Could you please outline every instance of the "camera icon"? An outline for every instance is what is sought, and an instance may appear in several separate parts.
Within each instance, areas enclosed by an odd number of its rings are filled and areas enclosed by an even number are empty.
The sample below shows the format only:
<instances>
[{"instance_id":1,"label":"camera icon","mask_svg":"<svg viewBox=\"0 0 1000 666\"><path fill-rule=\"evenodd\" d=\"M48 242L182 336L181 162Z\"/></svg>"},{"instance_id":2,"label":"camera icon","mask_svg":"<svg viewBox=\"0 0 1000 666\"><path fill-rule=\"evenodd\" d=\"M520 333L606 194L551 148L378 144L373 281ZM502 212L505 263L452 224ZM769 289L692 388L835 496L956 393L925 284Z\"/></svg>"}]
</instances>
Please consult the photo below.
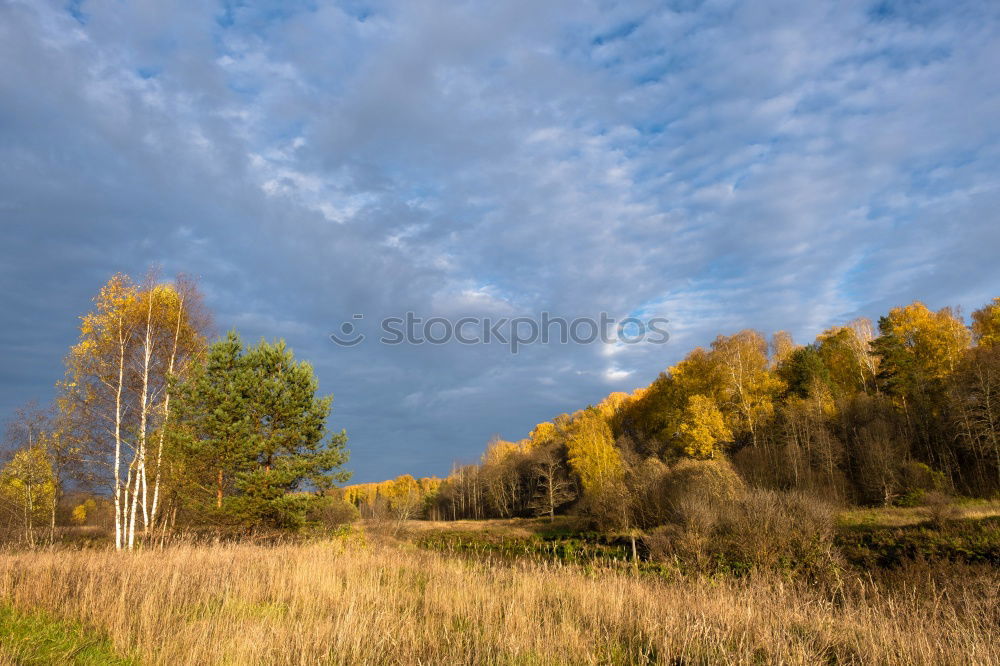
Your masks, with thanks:
<instances>
[{"instance_id":1,"label":"camera icon","mask_svg":"<svg viewBox=\"0 0 1000 666\"><path fill-rule=\"evenodd\" d=\"M344 321L340 327L340 334L336 333L331 333L329 337L331 341L340 346L347 347L352 347L357 345L364 341L366 337L363 333L357 332L354 324L349 321ZM354 314L352 318L356 320L361 320L365 316L362 314Z\"/></svg>"}]
</instances>

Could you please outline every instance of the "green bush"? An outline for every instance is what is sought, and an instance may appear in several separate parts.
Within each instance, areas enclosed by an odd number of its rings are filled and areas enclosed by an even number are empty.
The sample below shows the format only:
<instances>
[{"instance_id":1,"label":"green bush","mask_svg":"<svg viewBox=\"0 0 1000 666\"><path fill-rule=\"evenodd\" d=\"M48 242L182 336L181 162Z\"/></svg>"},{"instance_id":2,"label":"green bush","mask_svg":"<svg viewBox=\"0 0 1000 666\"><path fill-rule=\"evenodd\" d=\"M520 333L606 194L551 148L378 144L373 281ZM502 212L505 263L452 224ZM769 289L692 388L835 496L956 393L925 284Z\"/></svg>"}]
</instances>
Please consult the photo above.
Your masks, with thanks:
<instances>
[{"instance_id":1,"label":"green bush","mask_svg":"<svg viewBox=\"0 0 1000 666\"><path fill-rule=\"evenodd\" d=\"M313 501L307 513L307 521L321 528L334 529L357 521L360 517L359 511L353 504L338 497L330 496L324 496Z\"/></svg>"},{"instance_id":2,"label":"green bush","mask_svg":"<svg viewBox=\"0 0 1000 666\"><path fill-rule=\"evenodd\" d=\"M943 473L934 470L924 463L910 461L901 466L898 473L900 494L893 504L903 507L913 507L925 504L925 494L941 491L945 484L945 478Z\"/></svg>"}]
</instances>

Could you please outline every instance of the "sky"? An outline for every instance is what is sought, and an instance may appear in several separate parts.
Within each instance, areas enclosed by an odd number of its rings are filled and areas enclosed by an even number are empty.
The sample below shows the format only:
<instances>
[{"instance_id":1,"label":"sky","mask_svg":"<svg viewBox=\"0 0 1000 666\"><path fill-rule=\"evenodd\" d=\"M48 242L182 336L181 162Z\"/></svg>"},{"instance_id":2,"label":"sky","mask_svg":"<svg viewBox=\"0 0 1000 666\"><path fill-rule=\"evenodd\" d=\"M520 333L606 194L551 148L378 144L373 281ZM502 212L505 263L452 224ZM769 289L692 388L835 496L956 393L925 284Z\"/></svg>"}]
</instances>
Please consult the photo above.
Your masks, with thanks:
<instances>
[{"instance_id":1,"label":"sky","mask_svg":"<svg viewBox=\"0 0 1000 666\"><path fill-rule=\"evenodd\" d=\"M744 328L790 331L803 344L825 328L919 299L931 307L959 306L966 315L1000 293L1000 5L996 1L806 2L795 0L634 2L534 1L217 2L0 0L0 419L28 400L50 401L66 353L97 290L116 271L141 277L150 266L197 276L220 334L235 327L247 341L282 338L315 368L323 392L335 395L330 425L347 429L356 481L447 473L454 462L475 462L491 435L519 440L537 423L646 384L692 348ZM386 345L378 342L378 321L387 316L530 317L545 311L564 318L654 316L669 319L667 344L536 344L512 354L504 344ZM369 335L363 344L340 348L328 339L347 320Z\"/></svg>"}]
</instances>

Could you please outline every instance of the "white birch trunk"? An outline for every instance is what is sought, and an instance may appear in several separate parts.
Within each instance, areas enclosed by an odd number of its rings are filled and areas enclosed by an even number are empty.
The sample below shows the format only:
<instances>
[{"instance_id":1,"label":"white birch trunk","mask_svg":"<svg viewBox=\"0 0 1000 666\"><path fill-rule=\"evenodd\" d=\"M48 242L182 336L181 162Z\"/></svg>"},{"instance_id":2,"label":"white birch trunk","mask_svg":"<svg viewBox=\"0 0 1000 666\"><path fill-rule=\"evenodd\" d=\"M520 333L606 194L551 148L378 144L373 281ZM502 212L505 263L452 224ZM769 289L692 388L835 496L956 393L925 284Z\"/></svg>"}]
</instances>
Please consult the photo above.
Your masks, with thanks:
<instances>
[{"instance_id":1,"label":"white birch trunk","mask_svg":"<svg viewBox=\"0 0 1000 666\"><path fill-rule=\"evenodd\" d=\"M124 323L119 316L119 374L116 392L115 423L115 447L114 468L115 490L114 500L115 504L115 538L116 550L121 550L123 545L122 533L124 510L121 499L122 493L120 474L121 456L121 402L124 379L124 354L125 350Z\"/></svg>"},{"instance_id":2,"label":"white birch trunk","mask_svg":"<svg viewBox=\"0 0 1000 666\"><path fill-rule=\"evenodd\" d=\"M150 515L150 521L155 523L159 508L161 469L165 432L169 416L170 392L168 387L165 392L163 414L163 421L160 431L157 452L152 504ZM179 335L183 313L184 303L183 295L179 295L179 300L173 345L168 365L167 377L168 381L172 377L179 343Z\"/></svg>"},{"instance_id":3,"label":"white birch trunk","mask_svg":"<svg viewBox=\"0 0 1000 666\"><path fill-rule=\"evenodd\" d=\"M127 524L125 525L126 537L126 545L128 550L134 549L134 541L139 491L139 484L138 453L137 451L134 459L129 471L129 485L126 489L126 499L128 503L127 512ZM129 498L129 490L131 490L131 498Z\"/></svg>"},{"instance_id":4,"label":"white birch trunk","mask_svg":"<svg viewBox=\"0 0 1000 666\"><path fill-rule=\"evenodd\" d=\"M148 528L149 517L147 507L146 476L145 463L149 405L149 379L152 354L152 345L151 338L153 303L155 296L155 288L150 288L148 294L147 314L143 350L142 385L140 400L140 418L139 439L137 452L138 464L136 472L136 484L133 499L134 504L141 499L141 505L144 529ZM134 541L135 508L133 507L130 530L129 544L130 550Z\"/></svg>"}]
</instances>

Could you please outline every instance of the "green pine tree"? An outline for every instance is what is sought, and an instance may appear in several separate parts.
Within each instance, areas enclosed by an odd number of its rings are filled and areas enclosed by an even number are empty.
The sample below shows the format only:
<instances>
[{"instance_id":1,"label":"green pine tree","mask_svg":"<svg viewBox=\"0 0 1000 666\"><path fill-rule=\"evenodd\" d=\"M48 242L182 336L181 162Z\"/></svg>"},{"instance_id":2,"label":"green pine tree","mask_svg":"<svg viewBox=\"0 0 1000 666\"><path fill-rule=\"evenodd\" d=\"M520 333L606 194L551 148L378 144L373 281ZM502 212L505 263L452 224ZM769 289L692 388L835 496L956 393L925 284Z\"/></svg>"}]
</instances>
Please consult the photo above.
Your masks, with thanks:
<instances>
[{"instance_id":1,"label":"green pine tree","mask_svg":"<svg viewBox=\"0 0 1000 666\"><path fill-rule=\"evenodd\" d=\"M229 333L226 338L212 345L203 364L189 380L179 385L175 428L178 453L182 460L187 498L193 506L216 514L219 518L243 524L288 527L301 526L312 503L337 481L346 481L350 475L341 468L348 459L345 432L329 433L326 424L333 396L317 397L318 384L310 364L298 361L281 340L273 345L264 341L246 350L235 331Z\"/></svg>"}]
</instances>

